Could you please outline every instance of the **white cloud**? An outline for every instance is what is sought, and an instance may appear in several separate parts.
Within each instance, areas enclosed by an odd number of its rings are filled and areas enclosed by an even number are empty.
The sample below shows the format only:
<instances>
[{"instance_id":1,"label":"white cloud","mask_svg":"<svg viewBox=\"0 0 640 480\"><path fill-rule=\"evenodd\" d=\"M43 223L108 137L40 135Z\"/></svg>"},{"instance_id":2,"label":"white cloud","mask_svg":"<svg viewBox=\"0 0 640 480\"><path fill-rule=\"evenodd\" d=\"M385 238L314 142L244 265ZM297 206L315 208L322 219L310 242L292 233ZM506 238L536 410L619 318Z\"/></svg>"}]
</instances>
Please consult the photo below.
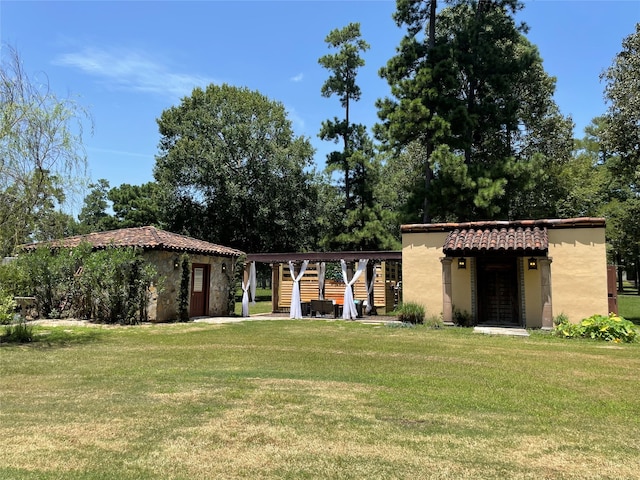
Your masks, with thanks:
<instances>
[{"instance_id":1,"label":"white cloud","mask_svg":"<svg viewBox=\"0 0 640 480\"><path fill-rule=\"evenodd\" d=\"M285 105L285 109L287 112L287 117L291 122L294 129L299 134L305 130L305 122L303 118L299 115L293 107L289 107Z\"/></svg>"},{"instance_id":2,"label":"white cloud","mask_svg":"<svg viewBox=\"0 0 640 480\"><path fill-rule=\"evenodd\" d=\"M303 73L299 73L299 74L289 79L293 82L300 82L302 81L304 76Z\"/></svg>"},{"instance_id":3,"label":"white cloud","mask_svg":"<svg viewBox=\"0 0 640 480\"><path fill-rule=\"evenodd\" d=\"M62 54L53 61L57 65L67 66L78 69L87 74L97 77L110 88L155 94L177 98L190 94L195 86L205 87L211 83L216 83L215 80L198 75L171 72L166 66L152 59L143 53L130 50L103 50L95 48L86 48L78 52Z\"/></svg>"}]
</instances>

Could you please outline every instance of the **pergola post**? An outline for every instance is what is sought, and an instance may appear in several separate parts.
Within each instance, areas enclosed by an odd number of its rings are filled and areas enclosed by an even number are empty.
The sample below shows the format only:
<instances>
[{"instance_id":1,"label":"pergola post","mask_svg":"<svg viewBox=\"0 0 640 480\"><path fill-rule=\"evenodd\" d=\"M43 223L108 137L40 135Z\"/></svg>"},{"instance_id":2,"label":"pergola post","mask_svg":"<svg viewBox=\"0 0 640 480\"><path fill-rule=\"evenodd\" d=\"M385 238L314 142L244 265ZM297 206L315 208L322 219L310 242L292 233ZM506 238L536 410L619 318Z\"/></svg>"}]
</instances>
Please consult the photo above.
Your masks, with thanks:
<instances>
[{"instance_id":1,"label":"pergola post","mask_svg":"<svg viewBox=\"0 0 640 480\"><path fill-rule=\"evenodd\" d=\"M452 292L451 269L453 258L449 257L441 257L442 269L443 299L443 322L449 323L453 321Z\"/></svg>"},{"instance_id":2,"label":"pergola post","mask_svg":"<svg viewBox=\"0 0 640 480\"><path fill-rule=\"evenodd\" d=\"M272 277L272 313L278 312L279 308L280 286L280 263L271 263Z\"/></svg>"}]
</instances>

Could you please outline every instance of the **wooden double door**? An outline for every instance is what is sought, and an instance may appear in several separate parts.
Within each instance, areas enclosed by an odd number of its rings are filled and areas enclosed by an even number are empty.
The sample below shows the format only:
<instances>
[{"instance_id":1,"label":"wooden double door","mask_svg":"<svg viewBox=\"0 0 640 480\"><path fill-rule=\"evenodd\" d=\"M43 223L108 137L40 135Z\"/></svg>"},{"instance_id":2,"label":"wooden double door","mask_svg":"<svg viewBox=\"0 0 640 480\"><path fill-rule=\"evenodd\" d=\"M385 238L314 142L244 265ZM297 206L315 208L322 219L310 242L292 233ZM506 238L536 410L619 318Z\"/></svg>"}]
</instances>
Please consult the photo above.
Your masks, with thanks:
<instances>
[{"instance_id":1,"label":"wooden double door","mask_svg":"<svg viewBox=\"0 0 640 480\"><path fill-rule=\"evenodd\" d=\"M520 326L520 318L517 257L478 257L476 261L477 269L477 290L478 320L479 324L502 326Z\"/></svg>"},{"instance_id":2,"label":"wooden double door","mask_svg":"<svg viewBox=\"0 0 640 480\"><path fill-rule=\"evenodd\" d=\"M210 266L206 264L202 264L192 263L191 280L189 317L193 317L204 316L208 315L209 290Z\"/></svg>"}]
</instances>

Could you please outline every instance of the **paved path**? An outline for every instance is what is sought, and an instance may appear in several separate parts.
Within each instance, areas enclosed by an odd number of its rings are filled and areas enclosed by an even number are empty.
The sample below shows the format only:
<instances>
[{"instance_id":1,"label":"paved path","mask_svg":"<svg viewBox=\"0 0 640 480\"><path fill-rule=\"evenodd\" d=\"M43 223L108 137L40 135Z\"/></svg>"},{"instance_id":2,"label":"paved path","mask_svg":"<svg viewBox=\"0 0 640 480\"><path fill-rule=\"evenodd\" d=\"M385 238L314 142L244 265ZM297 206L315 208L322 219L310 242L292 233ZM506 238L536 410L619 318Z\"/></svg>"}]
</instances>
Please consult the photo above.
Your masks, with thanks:
<instances>
[{"instance_id":1,"label":"paved path","mask_svg":"<svg viewBox=\"0 0 640 480\"><path fill-rule=\"evenodd\" d=\"M491 335L500 335L523 336L528 337L529 333L525 329L521 328L509 327L501 327L479 326L475 326L474 329L474 333L481 333Z\"/></svg>"}]
</instances>

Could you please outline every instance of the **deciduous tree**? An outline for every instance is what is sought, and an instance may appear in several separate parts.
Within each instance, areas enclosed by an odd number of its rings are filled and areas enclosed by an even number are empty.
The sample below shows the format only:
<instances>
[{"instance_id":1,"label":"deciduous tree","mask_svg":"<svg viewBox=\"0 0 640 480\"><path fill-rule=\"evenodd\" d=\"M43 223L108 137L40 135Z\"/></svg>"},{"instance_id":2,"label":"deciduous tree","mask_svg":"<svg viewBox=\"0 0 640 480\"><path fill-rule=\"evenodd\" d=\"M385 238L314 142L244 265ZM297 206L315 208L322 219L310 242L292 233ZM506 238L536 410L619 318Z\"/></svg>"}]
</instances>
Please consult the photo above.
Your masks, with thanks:
<instances>
[{"instance_id":1,"label":"deciduous tree","mask_svg":"<svg viewBox=\"0 0 640 480\"><path fill-rule=\"evenodd\" d=\"M637 23L635 32L624 39L622 45L623 49L615 57L612 65L603 73L602 78L606 81L605 98L608 102L609 106L606 116L607 120L607 127L603 132L603 141L607 148L619 156L620 161L615 167L620 174L630 176L636 185L640 185L640 23Z\"/></svg>"},{"instance_id":2,"label":"deciduous tree","mask_svg":"<svg viewBox=\"0 0 640 480\"><path fill-rule=\"evenodd\" d=\"M195 88L190 96L183 98L180 104L164 111L158 120L161 137L154 173L160 189L164 221L170 230L241 249L248 252L298 251L315 247L317 241L318 191L312 164L313 149L308 139L295 136L282 104L268 98L256 91L225 85L211 85L205 89Z\"/></svg>"},{"instance_id":3,"label":"deciduous tree","mask_svg":"<svg viewBox=\"0 0 640 480\"><path fill-rule=\"evenodd\" d=\"M35 232L46 230L38 224L44 217L43 213L59 206L65 199L64 192L85 172L86 162L82 141L83 123L88 118L85 111L72 99L59 98L49 88L46 77L31 79L27 74L16 50L4 45L0 74L0 174L0 255L9 254L17 244L28 241Z\"/></svg>"}]
</instances>

